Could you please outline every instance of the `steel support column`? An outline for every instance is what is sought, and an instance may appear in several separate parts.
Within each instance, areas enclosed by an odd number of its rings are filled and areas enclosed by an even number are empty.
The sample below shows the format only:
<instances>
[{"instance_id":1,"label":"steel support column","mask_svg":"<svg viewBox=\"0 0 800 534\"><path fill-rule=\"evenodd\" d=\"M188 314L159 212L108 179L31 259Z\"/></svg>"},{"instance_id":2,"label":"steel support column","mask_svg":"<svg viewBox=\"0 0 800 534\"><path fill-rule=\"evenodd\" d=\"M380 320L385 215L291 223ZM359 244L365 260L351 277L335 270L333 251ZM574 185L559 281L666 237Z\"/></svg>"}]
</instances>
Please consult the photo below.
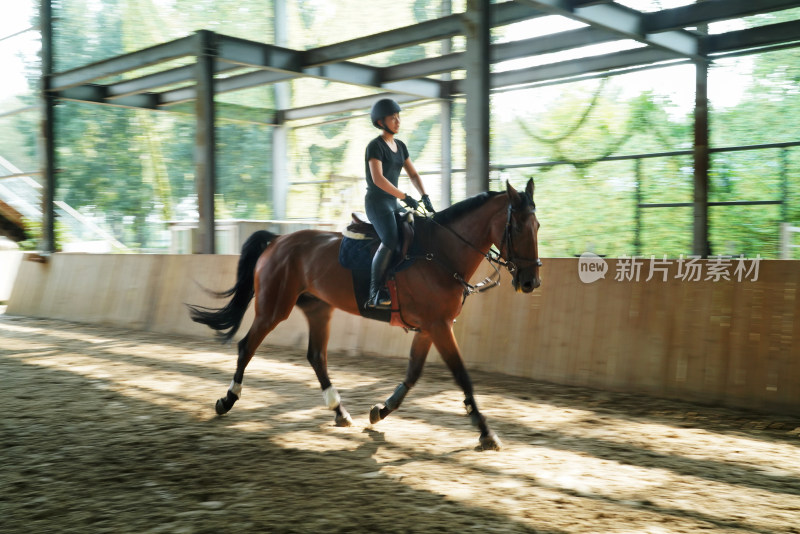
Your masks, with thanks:
<instances>
[{"instance_id":1,"label":"steel support column","mask_svg":"<svg viewBox=\"0 0 800 534\"><path fill-rule=\"evenodd\" d=\"M788 180L789 171L788 148L785 147L780 150L780 156L781 168L780 172L781 184L781 222L789 222L789 178Z\"/></svg>"},{"instance_id":2,"label":"steel support column","mask_svg":"<svg viewBox=\"0 0 800 534\"><path fill-rule=\"evenodd\" d=\"M452 112L453 106L451 98L447 98L440 103L440 118L441 140L440 165L441 170L440 181L440 207L444 208L452 205ZM445 17L451 15L452 7L452 0L442 0L440 16ZM451 39L447 38L441 41L441 55L444 56L451 53L452 49ZM450 82L451 77L450 73L443 73L442 80Z\"/></svg>"},{"instance_id":3,"label":"steel support column","mask_svg":"<svg viewBox=\"0 0 800 534\"><path fill-rule=\"evenodd\" d=\"M197 33L199 39L196 65L197 97L196 101L195 172L199 217L197 240L193 245L194 253L215 254L215 203L216 167L214 83L215 37L213 32L202 30Z\"/></svg>"},{"instance_id":4,"label":"steel support column","mask_svg":"<svg viewBox=\"0 0 800 534\"><path fill-rule=\"evenodd\" d=\"M708 62L704 61L695 61L696 71L696 94L694 116L694 189L693 206L694 210L693 225L693 254L705 257L711 254L709 238L708 209L708 193L709 189L708 174L710 164L708 99L707 90Z\"/></svg>"},{"instance_id":5,"label":"steel support column","mask_svg":"<svg viewBox=\"0 0 800 534\"><path fill-rule=\"evenodd\" d=\"M452 205L452 100L443 100L440 104L440 118L441 140L440 165L441 167L440 182L440 207L444 208Z\"/></svg>"},{"instance_id":6,"label":"steel support column","mask_svg":"<svg viewBox=\"0 0 800 534\"><path fill-rule=\"evenodd\" d=\"M278 120L279 124L272 129L272 187L271 194L273 218L281 220L287 218L288 183L289 185L288 168L288 128L285 124L285 119L281 116ZM273 27L276 45L283 47L288 44L288 19L286 7L286 0L274 0L274 20ZM288 82L274 84L274 101L276 110L287 110L290 106L290 87Z\"/></svg>"},{"instance_id":7,"label":"steel support column","mask_svg":"<svg viewBox=\"0 0 800 534\"><path fill-rule=\"evenodd\" d=\"M55 106L56 100L53 94L49 91L54 70L52 11L51 0L42 0L40 8L40 19L42 46L42 82L41 92L43 111L41 130L43 149L43 168L44 180L42 196L42 241L40 245L41 251L48 254L55 252L57 248L55 233L55 217L54 206L56 186L55 116Z\"/></svg>"},{"instance_id":8,"label":"steel support column","mask_svg":"<svg viewBox=\"0 0 800 534\"><path fill-rule=\"evenodd\" d=\"M467 9L464 15L464 29L467 42L466 51L466 66L467 74L464 84L466 99L465 117L466 141L466 189L467 197L489 190L490 126L490 98L489 91L490 57L490 21L489 14L490 0L467 0Z\"/></svg>"},{"instance_id":9,"label":"steel support column","mask_svg":"<svg viewBox=\"0 0 800 534\"><path fill-rule=\"evenodd\" d=\"M642 233L643 228L642 213L643 189L642 178L643 180L642 169L642 164L641 159L634 159L634 171L636 183L634 196L635 204L635 212L634 217L635 221L634 238L633 245L634 251L633 256L640 256L642 248Z\"/></svg>"}]
</instances>

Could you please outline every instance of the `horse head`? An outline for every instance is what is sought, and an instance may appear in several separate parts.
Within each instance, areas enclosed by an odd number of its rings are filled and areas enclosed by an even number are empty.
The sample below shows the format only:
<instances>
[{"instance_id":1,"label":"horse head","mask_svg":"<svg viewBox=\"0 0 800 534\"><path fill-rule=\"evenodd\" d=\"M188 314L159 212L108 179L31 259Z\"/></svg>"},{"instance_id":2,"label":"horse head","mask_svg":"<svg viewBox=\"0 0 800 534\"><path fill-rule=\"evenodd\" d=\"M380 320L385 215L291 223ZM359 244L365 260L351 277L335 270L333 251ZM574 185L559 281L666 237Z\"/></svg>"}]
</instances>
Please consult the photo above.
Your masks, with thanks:
<instances>
[{"instance_id":1,"label":"horse head","mask_svg":"<svg viewBox=\"0 0 800 534\"><path fill-rule=\"evenodd\" d=\"M507 181L508 208L506 222L503 235L499 249L502 257L506 260L509 270L512 274L512 283L515 289L524 293L529 293L540 286L539 268L541 264L538 253L538 230L540 226L536 216L533 196L534 192L534 185L533 180L529 179L524 192L518 192Z\"/></svg>"}]
</instances>

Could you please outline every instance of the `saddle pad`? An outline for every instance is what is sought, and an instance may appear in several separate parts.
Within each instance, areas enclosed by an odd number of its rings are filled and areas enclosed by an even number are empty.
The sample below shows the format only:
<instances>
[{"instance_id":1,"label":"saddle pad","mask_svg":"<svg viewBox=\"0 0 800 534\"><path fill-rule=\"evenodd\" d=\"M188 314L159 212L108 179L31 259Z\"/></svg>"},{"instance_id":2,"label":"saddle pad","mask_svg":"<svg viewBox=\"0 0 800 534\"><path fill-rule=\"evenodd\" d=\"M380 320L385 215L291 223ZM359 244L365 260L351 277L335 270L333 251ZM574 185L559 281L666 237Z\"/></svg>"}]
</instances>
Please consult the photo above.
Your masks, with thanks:
<instances>
[{"instance_id":1,"label":"saddle pad","mask_svg":"<svg viewBox=\"0 0 800 534\"><path fill-rule=\"evenodd\" d=\"M339 251L339 261L342 266L349 269L370 269L373 255L378 243L377 239L356 239L345 236L342 240Z\"/></svg>"},{"instance_id":2,"label":"saddle pad","mask_svg":"<svg viewBox=\"0 0 800 534\"><path fill-rule=\"evenodd\" d=\"M378 239L355 239L344 236L339 251L339 261L342 266L351 270L356 301L358 305L359 313L364 317L391 323L391 310L377 310L373 308L364 308L369 296L372 257L378 245ZM410 267L414 262L414 258L405 258L397 265L390 267L387 277L391 277L395 273Z\"/></svg>"},{"instance_id":3,"label":"saddle pad","mask_svg":"<svg viewBox=\"0 0 800 534\"><path fill-rule=\"evenodd\" d=\"M378 244L378 239L356 239L344 236L341 243L339 253L339 263L346 268L353 270L370 270L373 256ZM407 257L398 263L392 265L389 269L388 274L399 272L408 268L415 262L414 258Z\"/></svg>"}]
</instances>

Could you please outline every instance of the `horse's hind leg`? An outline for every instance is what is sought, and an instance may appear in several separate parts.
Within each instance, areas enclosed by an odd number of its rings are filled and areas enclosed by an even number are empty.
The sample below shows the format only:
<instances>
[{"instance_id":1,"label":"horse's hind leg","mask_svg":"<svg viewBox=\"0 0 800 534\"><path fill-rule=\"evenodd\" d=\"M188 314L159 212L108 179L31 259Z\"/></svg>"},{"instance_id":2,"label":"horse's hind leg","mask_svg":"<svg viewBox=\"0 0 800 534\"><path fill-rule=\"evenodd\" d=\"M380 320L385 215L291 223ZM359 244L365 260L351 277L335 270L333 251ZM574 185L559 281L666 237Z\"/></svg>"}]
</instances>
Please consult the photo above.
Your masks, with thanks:
<instances>
[{"instance_id":1,"label":"horse's hind leg","mask_svg":"<svg viewBox=\"0 0 800 534\"><path fill-rule=\"evenodd\" d=\"M274 327L274 325L269 326L264 324L258 317L256 319L248 332L238 343L238 350L237 367L232 381L225 397L218 399L215 408L218 415L223 415L229 411L237 400L241 397L242 385L245 370L252 358L257 348L266 336Z\"/></svg>"},{"instance_id":2,"label":"horse's hind leg","mask_svg":"<svg viewBox=\"0 0 800 534\"><path fill-rule=\"evenodd\" d=\"M278 296L273 300L267 299L265 294L260 295L256 289L255 317L250 329L246 335L238 344L238 351L237 366L233 379L225 397L219 399L215 406L218 416L227 413L241 396L243 378L245 370L262 341L277 325L288 317L295 303L295 299L289 291L275 292Z\"/></svg>"},{"instance_id":3,"label":"horse's hind leg","mask_svg":"<svg viewBox=\"0 0 800 534\"><path fill-rule=\"evenodd\" d=\"M252 327L247 335L239 341L238 346L237 368L232 381L227 392L226 396L217 400L215 408L218 415L223 415L230 410L241 395L244 371L252 357L253 353L248 354L247 349L248 340L252 332Z\"/></svg>"},{"instance_id":4,"label":"horse's hind leg","mask_svg":"<svg viewBox=\"0 0 800 534\"><path fill-rule=\"evenodd\" d=\"M391 396L387 398L383 404L375 404L370 411L370 422L374 424L382 420L392 412L398 408L410 389L414 386L421 375L424 364L432 343L430 335L426 332L418 332L415 336L412 344L408 366L405 380L399 384Z\"/></svg>"},{"instance_id":5,"label":"horse's hind leg","mask_svg":"<svg viewBox=\"0 0 800 534\"><path fill-rule=\"evenodd\" d=\"M297 304L305 314L309 325L309 338L307 354L307 358L315 372L323 392L323 401L327 407L335 412L335 425L342 427L351 426L353 422L350 415L342 405L340 395L329 379L327 367L327 348L330 332L330 321L332 313L332 307L326 303L311 296L302 295Z\"/></svg>"}]
</instances>

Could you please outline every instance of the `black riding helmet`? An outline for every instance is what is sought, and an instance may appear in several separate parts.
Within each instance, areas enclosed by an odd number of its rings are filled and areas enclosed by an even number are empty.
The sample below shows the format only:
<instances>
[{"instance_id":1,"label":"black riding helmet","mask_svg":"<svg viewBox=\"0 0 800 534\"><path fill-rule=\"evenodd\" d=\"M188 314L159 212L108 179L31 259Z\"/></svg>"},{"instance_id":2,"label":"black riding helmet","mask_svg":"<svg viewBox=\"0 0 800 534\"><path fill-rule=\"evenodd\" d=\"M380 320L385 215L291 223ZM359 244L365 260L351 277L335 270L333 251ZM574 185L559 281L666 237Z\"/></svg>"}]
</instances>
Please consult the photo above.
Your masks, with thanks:
<instances>
[{"instance_id":1,"label":"black riding helmet","mask_svg":"<svg viewBox=\"0 0 800 534\"><path fill-rule=\"evenodd\" d=\"M373 125L378 128L386 130L384 126L379 125L378 121L383 119L388 116L401 112L401 108L397 102L388 98L384 98L375 102L372 107L370 115Z\"/></svg>"}]
</instances>

